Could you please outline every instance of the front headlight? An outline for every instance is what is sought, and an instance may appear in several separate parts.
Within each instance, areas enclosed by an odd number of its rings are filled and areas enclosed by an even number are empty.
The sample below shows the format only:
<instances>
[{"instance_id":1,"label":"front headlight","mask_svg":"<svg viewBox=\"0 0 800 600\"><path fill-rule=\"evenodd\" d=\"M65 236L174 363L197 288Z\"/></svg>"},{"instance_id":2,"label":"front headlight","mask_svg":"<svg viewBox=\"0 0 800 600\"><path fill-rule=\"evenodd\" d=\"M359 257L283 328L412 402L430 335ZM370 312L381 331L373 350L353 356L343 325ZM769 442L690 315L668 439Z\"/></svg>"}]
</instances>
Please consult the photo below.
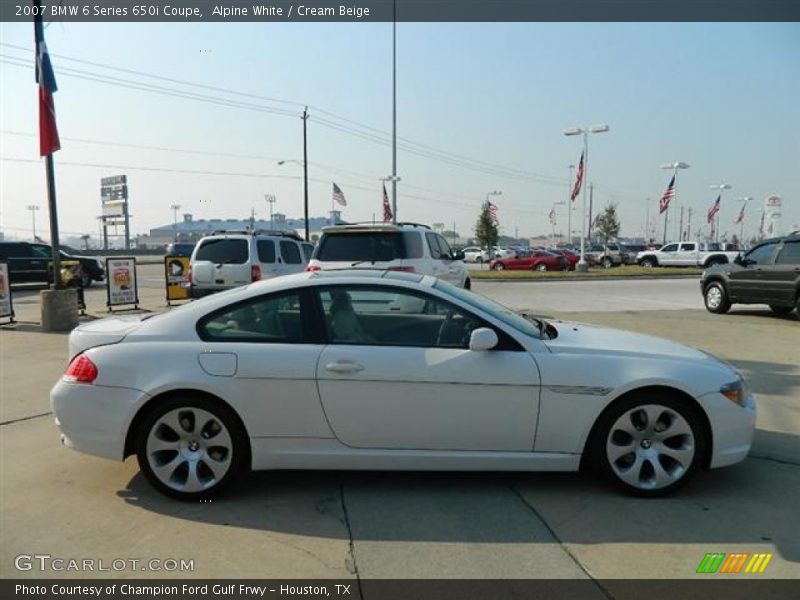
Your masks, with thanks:
<instances>
[{"instance_id":1,"label":"front headlight","mask_svg":"<svg viewBox=\"0 0 800 600\"><path fill-rule=\"evenodd\" d=\"M741 378L736 381L723 385L720 389L720 393L729 400L741 406L744 406L747 398L747 391L743 380Z\"/></svg>"}]
</instances>

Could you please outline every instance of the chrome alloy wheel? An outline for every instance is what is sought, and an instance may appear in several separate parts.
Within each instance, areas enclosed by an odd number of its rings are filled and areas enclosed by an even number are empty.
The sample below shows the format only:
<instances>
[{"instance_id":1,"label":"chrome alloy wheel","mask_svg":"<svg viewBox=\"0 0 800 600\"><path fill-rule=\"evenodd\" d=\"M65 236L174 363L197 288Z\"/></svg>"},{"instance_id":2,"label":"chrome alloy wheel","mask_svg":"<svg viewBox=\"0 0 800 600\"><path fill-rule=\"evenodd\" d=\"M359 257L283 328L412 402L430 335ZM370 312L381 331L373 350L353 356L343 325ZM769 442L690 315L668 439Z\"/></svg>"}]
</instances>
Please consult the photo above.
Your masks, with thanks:
<instances>
[{"instance_id":1,"label":"chrome alloy wheel","mask_svg":"<svg viewBox=\"0 0 800 600\"><path fill-rule=\"evenodd\" d=\"M714 309L718 309L722 303L723 299L721 289L717 286L711 286L707 287L706 294L706 303L709 308Z\"/></svg>"},{"instance_id":2,"label":"chrome alloy wheel","mask_svg":"<svg viewBox=\"0 0 800 600\"><path fill-rule=\"evenodd\" d=\"M627 411L618 418L610 429L606 443L606 457L613 472L620 480L636 489L645 490L657 490L678 482L691 467L695 456L696 448L693 430L687 420L673 409L662 405L644 404Z\"/></svg>"},{"instance_id":3,"label":"chrome alloy wheel","mask_svg":"<svg viewBox=\"0 0 800 600\"><path fill-rule=\"evenodd\" d=\"M230 433L220 419L208 411L195 407L184 407L168 411L156 420L149 431L146 443L146 454L148 463L154 475L166 486L179 492L189 493L198 492L212 488L220 482L230 468L233 454L233 443Z\"/></svg>"}]
</instances>

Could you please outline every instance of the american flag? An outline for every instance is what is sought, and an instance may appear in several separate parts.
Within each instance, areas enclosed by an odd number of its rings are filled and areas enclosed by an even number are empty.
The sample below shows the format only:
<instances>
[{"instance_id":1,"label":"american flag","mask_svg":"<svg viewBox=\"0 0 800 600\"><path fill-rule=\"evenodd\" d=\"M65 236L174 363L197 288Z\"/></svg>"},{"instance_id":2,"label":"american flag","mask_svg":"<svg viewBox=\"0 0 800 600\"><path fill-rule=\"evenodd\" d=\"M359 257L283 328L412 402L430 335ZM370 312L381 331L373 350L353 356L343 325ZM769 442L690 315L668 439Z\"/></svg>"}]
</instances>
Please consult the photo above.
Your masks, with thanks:
<instances>
[{"instance_id":1,"label":"american flag","mask_svg":"<svg viewBox=\"0 0 800 600\"><path fill-rule=\"evenodd\" d=\"M346 206L347 204L345 197L342 191L337 184L333 181L333 185L332 196L334 201L342 206Z\"/></svg>"},{"instance_id":2,"label":"american flag","mask_svg":"<svg viewBox=\"0 0 800 600\"><path fill-rule=\"evenodd\" d=\"M707 215L707 222L711 224L715 216L720 210L721 194L718 197L709 209Z\"/></svg>"},{"instance_id":3,"label":"american flag","mask_svg":"<svg viewBox=\"0 0 800 600\"><path fill-rule=\"evenodd\" d=\"M742 207L738 216L734 222L734 224L740 224L744 221L745 215L746 201L742 206Z\"/></svg>"},{"instance_id":4,"label":"american flag","mask_svg":"<svg viewBox=\"0 0 800 600\"><path fill-rule=\"evenodd\" d=\"M60 149L60 141L57 128L53 93L57 91L57 87L54 73L44 38L44 31L41 14L37 12L34 21L36 51L35 62L35 71L36 81L39 85L39 120L40 156L47 156ZM40 3L36 0L35 8L40 8Z\"/></svg>"},{"instance_id":5,"label":"american flag","mask_svg":"<svg viewBox=\"0 0 800 600\"><path fill-rule=\"evenodd\" d=\"M551 225L556 225L556 213L554 208L552 208L548 216L549 216L549 220Z\"/></svg>"},{"instance_id":6,"label":"american flag","mask_svg":"<svg viewBox=\"0 0 800 600\"><path fill-rule=\"evenodd\" d=\"M570 201L574 201L576 199L580 192L584 175L584 153L582 152L581 156L576 173L576 176L570 192Z\"/></svg>"},{"instance_id":7,"label":"american flag","mask_svg":"<svg viewBox=\"0 0 800 600\"><path fill-rule=\"evenodd\" d=\"M486 208L491 218L496 225L498 223L497 212L497 206L487 200Z\"/></svg>"},{"instance_id":8,"label":"american flag","mask_svg":"<svg viewBox=\"0 0 800 600\"><path fill-rule=\"evenodd\" d=\"M393 214L391 206L389 200L385 184L383 184L383 218L384 222L392 222L393 218Z\"/></svg>"},{"instance_id":9,"label":"american flag","mask_svg":"<svg viewBox=\"0 0 800 600\"><path fill-rule=\"evenodd\" d=\"M659 204L659 214L664 213L667 209L670 202L675 196L675 177L674 174L667 188L661 198Z\"/></svg>"}]
</instances>

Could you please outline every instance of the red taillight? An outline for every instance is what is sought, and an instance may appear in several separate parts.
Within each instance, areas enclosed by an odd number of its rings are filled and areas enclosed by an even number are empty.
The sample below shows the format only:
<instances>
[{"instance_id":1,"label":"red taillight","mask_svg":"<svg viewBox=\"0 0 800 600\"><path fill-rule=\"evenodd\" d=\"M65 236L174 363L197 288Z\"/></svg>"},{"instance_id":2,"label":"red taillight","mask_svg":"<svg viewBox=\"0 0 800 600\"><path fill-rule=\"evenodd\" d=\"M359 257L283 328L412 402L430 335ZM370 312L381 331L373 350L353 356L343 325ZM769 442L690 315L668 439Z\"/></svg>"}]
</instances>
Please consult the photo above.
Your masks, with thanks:
<instances>
[{"instance_id":1,"label":"red taillight","mask_svg":"<svg viewBox=\"0 0 800 600\"><path fill-rule=\"evenodd\" d=\"M386 270L389 271L394 271L405 272L414 273L416 269L412 266L397 266L395 267L390 267Z\"/></svg>"},{"instance_id":2,"label":"red taillight","mask_svg":"<svg viewBox=\"0 0 800 600\"><path fill-rule=\"evenodd\" d=\"M307 265L305 269L306 272L313 272L320 271L321 267L317 265Z\"/></svg>"},{"instance_id":3,"label":"red taillight","mask_svg":"<svg viewBox=\"0 0 800 600\"><path fill-rule=\"evenodd\" d=\"M184 281L189 284L193 284L192 273L191 265L189 265L184 275Z\"/></svg>"},{"instance_id":4,"label":"red taillight","mask_svg":"<svg viewBox=\"0 0 800 600\"><path fill-rule=\"evenodd\" d=\"M69 365L63 377L64 381L79 383L93 383L96 379L98 375L98 370L94 363L83 353L74 358Z\"/></svg>"},{"instance_id":5,"label":"red taillight","mask_svg":"<svg viewBox=\"0 0 800 600\"><path fill-rule=\"evenodd\" d=\"M252 265L251 268L251 281L255 282L261 280L262 275L260 266L258 265Z\"/></svg>"}]
</instances>

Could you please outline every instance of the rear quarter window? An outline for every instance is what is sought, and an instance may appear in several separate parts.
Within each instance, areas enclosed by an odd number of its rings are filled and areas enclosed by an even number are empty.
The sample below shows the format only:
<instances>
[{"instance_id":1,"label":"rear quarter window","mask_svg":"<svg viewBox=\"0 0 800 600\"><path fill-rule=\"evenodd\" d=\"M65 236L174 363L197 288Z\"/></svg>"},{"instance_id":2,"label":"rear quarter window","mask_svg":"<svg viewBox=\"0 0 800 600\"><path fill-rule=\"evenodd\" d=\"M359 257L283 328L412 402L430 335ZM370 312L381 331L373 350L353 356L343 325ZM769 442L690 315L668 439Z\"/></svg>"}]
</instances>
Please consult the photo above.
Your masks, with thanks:
<instances>
[{"instance_id":1,"label":"rear quarter window","mask_svg":"<svg viewBox=\"0 0 800 600\"><path fill-rule=\"evenodd\" d=\"M259 262L264 263L269 263L271 264L276 262L276 257L275 242L272 240L257 240L257 249Z\"/></svg>"},{"instance_id":2,"label":"rear quarter window","mask_svg":"<svg viewBox=\"0 0 800 600\"><path fill-rule=\"evenodd\" d=\"M299 264L303 262L301 256L297 243L290 241L281 241L280 244L281 253L284 263L289 264Z\"/></svg>"},{"instance_id":3,"label":"rear quarter window","mask_svg":"<svg viewBox=\"0 0 800 600\"><path fill-rule=\"evenodd\" d=\"M201 243L194 258L195 261L208 261L217 264L243 264L247 262L249 257L248 246L247 240L241 239L233 239L221 238L207 240Z\"/></svg>"}]
</instances>

